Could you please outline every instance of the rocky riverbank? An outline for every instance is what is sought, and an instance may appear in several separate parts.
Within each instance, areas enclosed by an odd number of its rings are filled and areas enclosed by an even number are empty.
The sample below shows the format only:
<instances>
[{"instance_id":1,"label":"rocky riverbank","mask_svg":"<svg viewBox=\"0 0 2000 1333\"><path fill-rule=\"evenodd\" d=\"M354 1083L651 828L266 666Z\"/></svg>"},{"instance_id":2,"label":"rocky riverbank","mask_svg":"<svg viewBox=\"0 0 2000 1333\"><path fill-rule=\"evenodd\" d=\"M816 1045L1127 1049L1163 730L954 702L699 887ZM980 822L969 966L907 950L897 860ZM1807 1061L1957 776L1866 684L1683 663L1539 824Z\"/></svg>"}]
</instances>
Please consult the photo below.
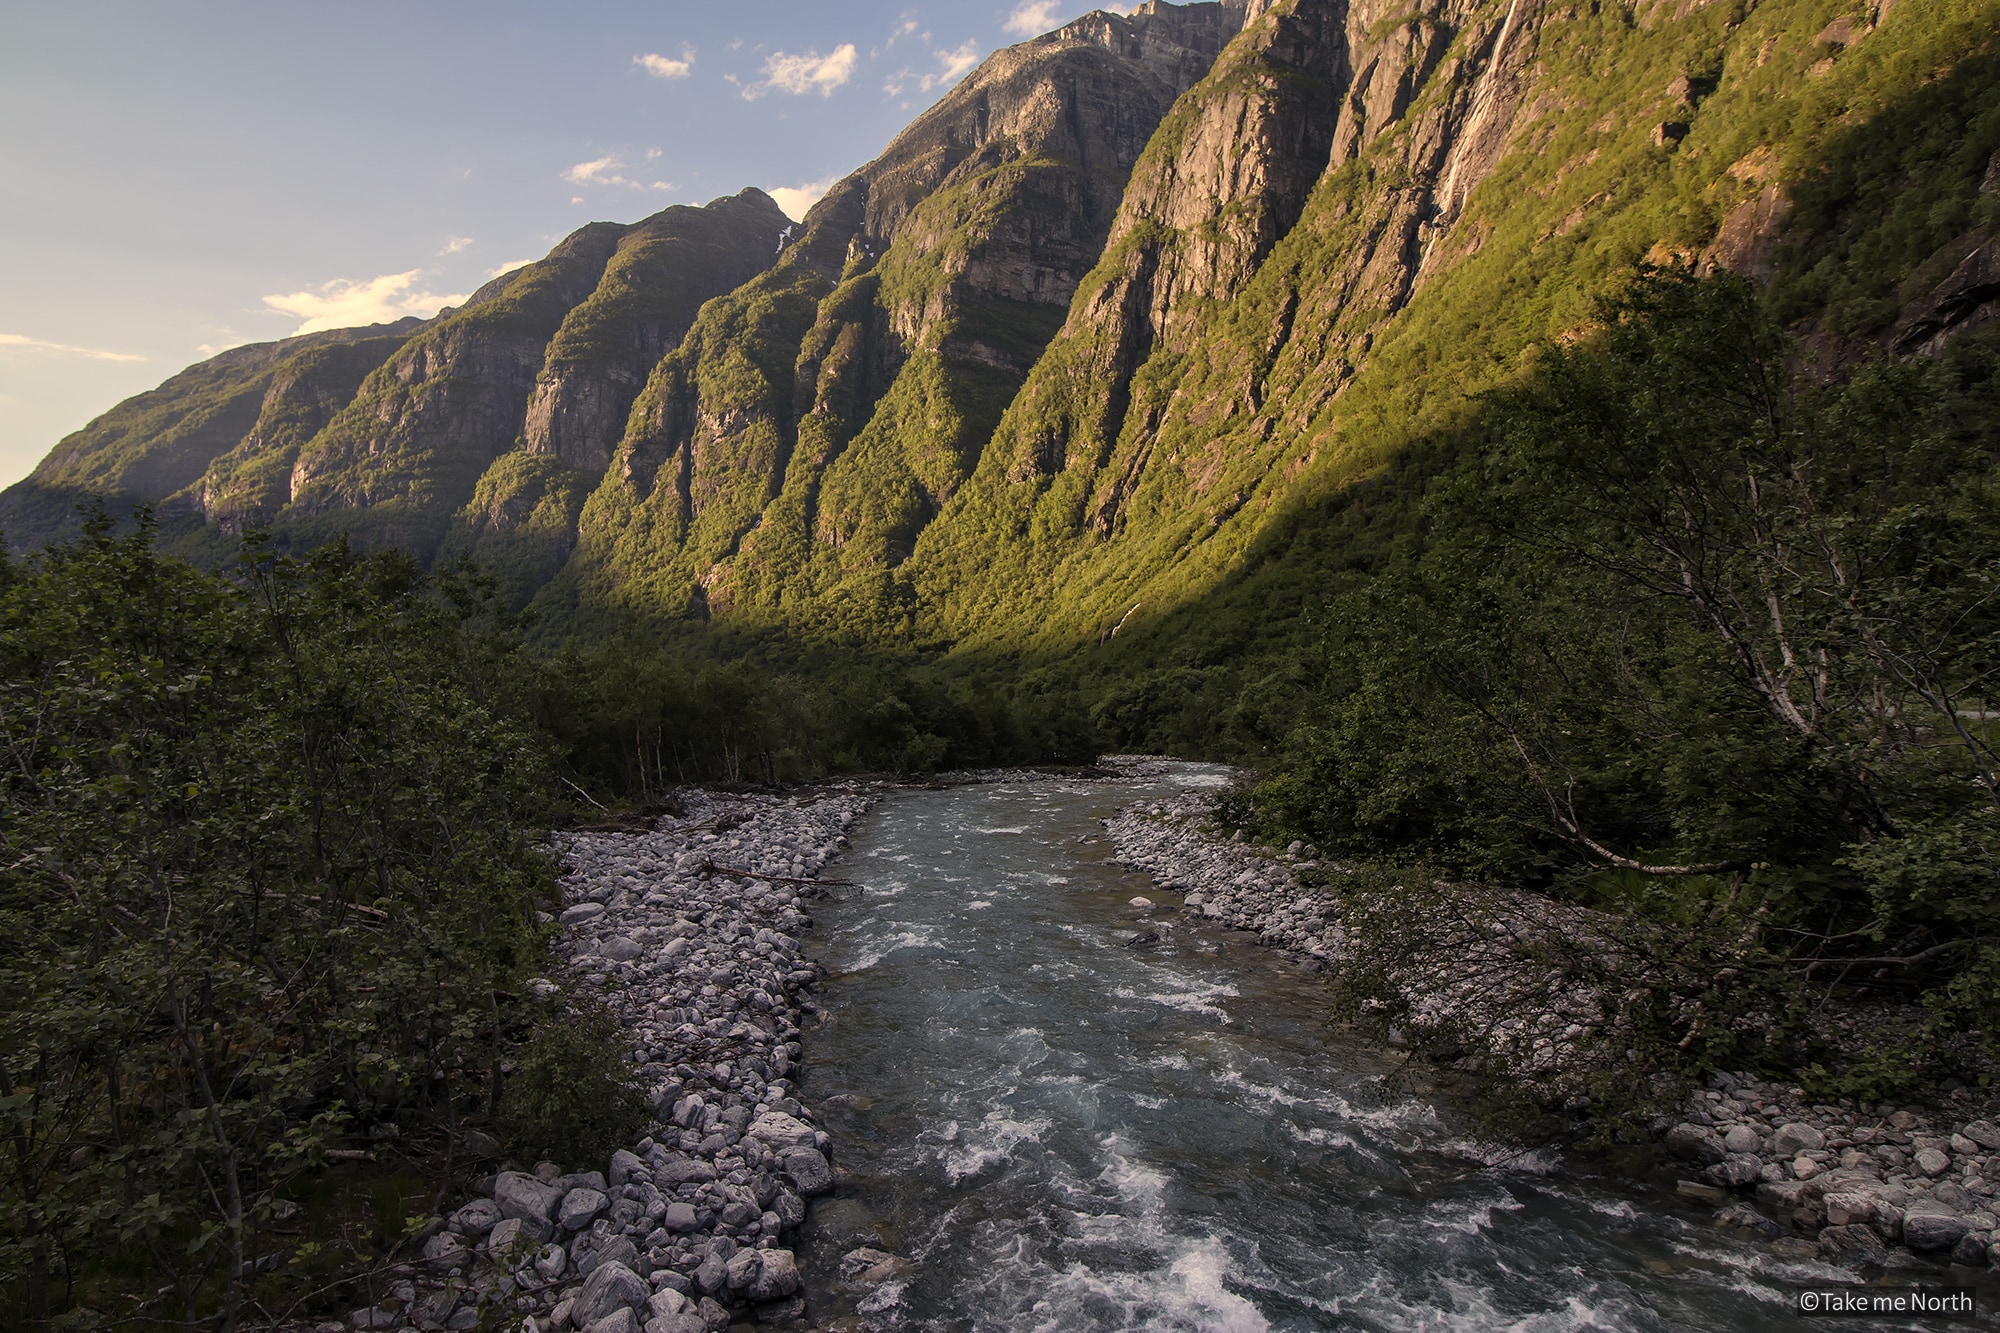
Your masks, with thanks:
<instances>
[{"instance_id":1,"label":"rocky riverbank","mask_svg":"<svg viewBox=\"0 0 2000 1333\"><path fill-rule=\"evenodd\" d=\"M1994 1261L2000 1227L2000 1131L1979 1098L1966 1090L1946 1096L1944 1109L1812 1102L1798 1086L1764 1082L1745 1074L1722 1074L1691 1096L1679 1115L1656 1122L1664 1159L1677 1168L1682 1194L1717 1204L1717 1225L1755 1232L1781 1253L1855 1267L1927 1269L1944 1262L1981 1269ZM1305 882L1301 873L1326 869L1298 843L1281 853L1214 835L1209 797L1187 791L1174 799L1135 803L1104 821L1119 863L1148 873L1161 888L1183 895L1183 916L1219 927L1255 932L1260 944L1286 951L1315 969L1338 965L1350 947L1338 888ZM1564 1034L1575 1032L1577 997L1521 977L1473 991L1464 978L1481 970L1470 953L1464 976L1435 979L1411 1006L1413 1022L1444 1021L1456 1005L1536 996L1508 1019L1485 1028L1506 1068L1549 1066L1562 1060ZM1531 916L1539 909L1520 903L1512 915Z\"/></svg>"},{"instance_id":2,"label":"rocky riverbank","mask_svg":"<svg viewBox=\"0 0 2000 1333\"><path fill-rule=\"evenodd\" d=\"M503 1327L530 1333L702 1333L744 1318L796 1326L804 1311L792 1242L810 1198L832 1190L831 1144L791 1081L816 973L801 946L818 871L845 845L844 831L876 800L874 791L851 786L787 797L686 792L680 810L643 833L560 833L553 838L565 869L557 970L537 989L598 997L628 1034L633 1073L648 1093L661 1128L598 1163L504 1164L476 1197L431 1222L421 1262L408 1266L388 1302L352 1313L354 1329L425 1330Z\"/></svg>"}]
</instances>

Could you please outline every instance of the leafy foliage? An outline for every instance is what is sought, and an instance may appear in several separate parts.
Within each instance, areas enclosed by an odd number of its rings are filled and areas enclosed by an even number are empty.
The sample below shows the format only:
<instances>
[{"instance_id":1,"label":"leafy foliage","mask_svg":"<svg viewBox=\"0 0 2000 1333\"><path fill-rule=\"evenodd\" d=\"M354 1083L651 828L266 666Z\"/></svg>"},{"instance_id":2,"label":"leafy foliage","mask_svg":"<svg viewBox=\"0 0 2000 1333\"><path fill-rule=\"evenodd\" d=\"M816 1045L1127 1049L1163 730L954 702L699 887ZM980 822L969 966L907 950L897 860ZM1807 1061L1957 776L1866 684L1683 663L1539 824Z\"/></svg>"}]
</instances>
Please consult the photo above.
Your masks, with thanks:
<instances>
[{"instance_id":1,"label":"leafy foliage","mask_svg":"<svg viewBox=\"0 0 2000 1333\"><path fill-rule=\"evenodd\" d=\"M1408 859L1548 887L1578 902L1678 924L1783 990L1844 977L1891 991L1924 991L1939 1020L1935 1033L1996 1030L1994 821L2000 807L1988 713L2000 619L1995 457L2000 447L2000 347L1970 339L1936 362L1876 362L1829 386L1806 372L1746 284L1670 272L1645 275L1604 311L1600 337L1547 353L1527 386L1490 397L1483 421L1458 437L1454 469L1429 489L1422 525L1370 582L1331 603L1328 655L1345 663L1291 736L1259 807L1272 830L1375 858Z\"/></svg>"},{"instance_id":2,"label":"leafy foliage","mask_svg":"<svg viewBox=\"0 0 2000 1333\"><path fill-rule=\"evenodd\" d=\"M155 1318L236 1320L252 1275L248 1262L277 1188L314 1164L344 1126L409 1116L452 1117L490 1102L505 1034L501 999L541 958L533 910L550 889L550 867L522 830L541 790L539 750L529 735L491 715L468 668L465 637L402 557L361 560L336 547L297 563L253 547L228 581L157 556L149 522L120 539L100 513L79 543L0 570L0 731L7 761L0 829L0 1089L11 1146L0 1183L0 1282L32 1319L47 1318L65 1285L109 1258L144 1261L169 1287L138 1310Z\"/></svg>"}]
</instances>

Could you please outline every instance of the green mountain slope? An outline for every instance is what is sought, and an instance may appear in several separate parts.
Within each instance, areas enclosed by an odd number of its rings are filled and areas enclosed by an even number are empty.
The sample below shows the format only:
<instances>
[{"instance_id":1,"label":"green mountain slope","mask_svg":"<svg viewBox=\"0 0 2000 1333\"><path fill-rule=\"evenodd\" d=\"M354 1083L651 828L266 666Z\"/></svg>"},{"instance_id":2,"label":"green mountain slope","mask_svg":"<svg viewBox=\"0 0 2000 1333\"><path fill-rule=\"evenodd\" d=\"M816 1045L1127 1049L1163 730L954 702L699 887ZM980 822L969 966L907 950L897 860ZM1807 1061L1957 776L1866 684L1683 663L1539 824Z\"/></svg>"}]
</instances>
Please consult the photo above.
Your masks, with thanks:
<instances>
[{"instance_id":1,"label":"green mountain slope","mask_svg":"<svg viewBox=\"0 0 2000 1333\"><path fill-rule=\"evenodd\" d=\"M1589 323L1595 295L1640 263L1677 261L1754 276L1832 368L1868 350L1934 351L1997 309L1995 46L2000 0L1265 0L1176 6L1154 2L1130 16L1098 14L993 56L792 230L757 191L625 227L598 223L397 347L349 334L353 348L283 376L234 352L188 372L74 436L0 503L15 542L43 541L82 492L164 501L222 533L265 522L296 543L344 533L434 559L471 553L553 634L623 623L1048 658L1219 612L1367 479Z\"/></svg>"},{"instance_id":2,"label":"green mountain slope","mask_svg":"<svg viewBox=\"0 0 2000 1333\"><path fill-rule=\"evenodd\" d=\"M2000 142L1992 64L2000 7L1971 1L1896 6L1871 28L1854 5L1803 0L1743 4L1565 7L1520 1L1406 6L1380 20L1361 4L1347 11L1346 67L1354 71L1330 160L1290 230L1235 293L1216 281L1192 301L1194 337L1176 336L1177 306L1149 298L1160 256L1213 252L1233 205L1132 191L1115 241L962 494L920 542L911 573L939 637L971 645L1064 647L1145 622L1218 588L1290 507L1374 473L1389 455L1463 411L1472 393L1515 376L1536 348L1580 328L1604 283L1646 259L1721 264L1768 277L1793 318L1819 320L1835 342L1896 341L1897 321L1935 303L1928 290L1995 234L1988 164ZM1176 111L1176 122L1234 96L1221 68ZM1148 154L1214 161L1217 147L1163 134ZM1958 298L1961 325L1981 307L1975 290Z\"/></svg>"},{"instance_id":3,"label":"green mountain slope","mask_svg":"<svg viewBox=\"0 0 2000 1333\"><path fill-rule=\"evenodd\" d=\"M752 624L806 622L825 632L892 632L908 615L887 575L970 471L998 417L1057 328L1079 280L1097 258L1133 166L1158 121L1237 30L1241 9L1212 4L1152 7L1134 18L1100 14L992 57L870 164L832 189L772 271L706 310L685 345L662 361L635 407L621 450L583 513L577 556L540 603L551 615L734 616Z\"/></svg>"},{"instance_id":4,"label":"green mountain slope","mask_svg":"<svg viewBox=\"0 0 2000 1333\"><path fill-rule=\"evenodd\" d=\"M153 390L125 401L62 441L27 478L0 493L0 528L16 551L38 547L76 533L76 504L92 496L113 505L161 501L199 482L210 465L266 425L266 415L290 418L297 410L296 396L303 384L324 384L329 395L344 405L363 377L424 325L414 318L388 325L330 331L232 349L187 369Z\"/></svg>"}]
</instances>

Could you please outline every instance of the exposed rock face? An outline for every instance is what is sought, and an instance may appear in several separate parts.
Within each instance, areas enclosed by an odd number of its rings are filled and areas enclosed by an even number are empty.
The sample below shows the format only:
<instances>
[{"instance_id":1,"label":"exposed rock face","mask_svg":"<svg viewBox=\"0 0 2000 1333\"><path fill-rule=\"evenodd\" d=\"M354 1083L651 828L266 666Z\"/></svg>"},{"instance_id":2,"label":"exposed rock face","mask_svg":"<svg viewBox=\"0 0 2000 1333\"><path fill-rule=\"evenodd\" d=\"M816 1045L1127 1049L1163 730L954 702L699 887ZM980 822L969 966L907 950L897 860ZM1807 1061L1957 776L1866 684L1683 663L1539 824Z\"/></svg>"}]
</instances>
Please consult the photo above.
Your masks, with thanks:
<instances>
[{"instance_id":1,"label":"exposed rock face","mask_svg":"<svg viewBox=\"0 0 2000 1333\"><path fill-rule=\"evenodd\" d=\"M271 429L295 410L309 416L322 398L346 400L339 390L352 367L373 368L424 325L413 318L386 325L331 331L231 349L174 376L154 390L125 401L62 441L25 480L0 493L0 519L10 546L19 551L60 539L76 531L75 504L95 495L115 505L164 501L203 481L205 471L257 429Z\"/></svg>"},{"instance_id":2,"label":"exposed rock face","mask_svg":"<svg viewBox=\"0 0 2000 1333\"><path fill-rule=\"evenodd\" d=\"M428 556L436 550L449 515L470 498L480 474L518 440L547 345L571 310L592 293L626 229L612 224L590 224L564 241L547 258L512 275L498 295L443 319L400 351L363 385L360 395L301 451L291 473L289 517L306 518L368 508L378 537Z\"/></svg>"},{"instance_id":3,"label":"exposed rock face","mask_svg":"<svg viewBox=\"0 0 2000 1333\"><path fill-rule=\"evenodd\" d=\"M211 463L199 482L198 499L204 517L232 536L251 526L268 523L290 499L290 476L300 448L323 428L351 401L363 381L407 341L407 337L389 336L309 349L284 362L273 375L254 424L234 447Z\"/></svg>"},{"instance_id":4,"label":"exposed rock face","mask_svg":"<svg viewBox=\"0 0 2000 1333\"><path fill-rule=\"evenodd\" d=\"M1785 6L1654 0L1626 8L1535 0L1245 0L1178 6L1152 0L1130 16L1098 13L994 55L792 229L756 191L623 227L599 223L425 327L332 412L362 358L313 366L273 390L274 354L239 348L106 415L0 501L13 543L45 541L84 492L162 501L228 528L270 520L302 542L346 531L363 544L401 543L425 557L471 554L551 618L584 605L654 618L738 614L793 628L1066 651L1221 586L1299 505L1350 486L1462 406L1462 394L1515 375L1535 346L1588 324L1588 292L1642 254L1783 284L1870 253L1842 209L1893 194L1894 129L1922 107L1863 71L1876 56L1939 72L1963 62L1962 39L1884 3L1837 23ZM1983 222L1878 276L1903 290L1844 302L1838 337L1908 355L1932 351L2000 310L1990 227ZM1813 164L1820 104L1835 91L1852 106L1838 132L1881 141L1830 173ZM2000 187L1998 155L1967 164L1955 207ZM1957 132L1934 115L1921 139Z\"/></svg>"},{"instance_id":5,"label":"exposed rock face","mask_svg":"<svg viewBox=\"0 0 2000 1333\"><path fill-rule=\"evenodd\" d=\"M523 445L529 453L555 456L572 468L599 475L608 467L632 403L654 365L686 336L702 303L748 282L771 263L790 222L766 193L751 189L701 208L675 206L634 225L621 237L593 294L569 312L550 344L526 414Z\"/></svg>"},{"instance_id":6,"label":"exposed rock face","mask_svg":"<svg viewBox=\"0 0 2000 1333\"><path fill-rule=\"evenodd\" d=\"M1233 35L1244 11L1227 5L1152 6L1130 17L1102 14L997 54L895 140L881 158L834 187L813 211L775 269L705 314L684 346L663 361L635 406L618 458L583 518L573 588L601 598L643 597L653 612L706 611L771 601L802 582L830 586L856 571L885 570L908 556L916 535L964 480L1004 402L1034 363L1103 245L1133 166L1163 115Z\"/></svg>"}]
</instances>

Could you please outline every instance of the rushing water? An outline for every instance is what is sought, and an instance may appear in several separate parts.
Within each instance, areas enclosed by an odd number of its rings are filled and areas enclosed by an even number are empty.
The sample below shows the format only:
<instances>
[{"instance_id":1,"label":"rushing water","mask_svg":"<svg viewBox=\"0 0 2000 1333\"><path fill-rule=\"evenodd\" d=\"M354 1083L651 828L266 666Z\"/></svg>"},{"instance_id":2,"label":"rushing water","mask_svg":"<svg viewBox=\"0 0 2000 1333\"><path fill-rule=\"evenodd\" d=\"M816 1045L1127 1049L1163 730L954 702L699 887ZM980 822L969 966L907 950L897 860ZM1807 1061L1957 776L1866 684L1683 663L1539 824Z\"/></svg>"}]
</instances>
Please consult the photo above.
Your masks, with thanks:
<instances>
[{"instance_id":1,"label":"rushing water","mask_svg":"<svg viewBox=\"0 0 2000 1333\"><path fill-rule=\"evenodd\" d=\"M853 1182L817 1207L807 1263L816 1310L855 1313L876 1328L965 1330L1570 1329L1723 1330L1825 1328L1790 1314L1792 1289L1838 1275L1717 1232L1705 1214L1637 1181L1600 1179L1544 1156L1507 1157L1461 1138L1448 1113L1383 1081L1392 1064L1380 1053L1327 1030L1324 983L1238 935L1176 924L1160 948L1127 947L1135 931L1173 920L1179 899L1112 865L1098 818L1122 803L1220 777L1191 765L1167 781L1017 783L898 794L870 815L835 874L858 882L818 910L830 1022L808 1035L808 1088ZM835 1289L838 1255L865 1241L916 1259L914 1271L863 1296ZM1139 894L1160 904L1156 916L1129 904Z\"/></svg>"}]
</instances>

